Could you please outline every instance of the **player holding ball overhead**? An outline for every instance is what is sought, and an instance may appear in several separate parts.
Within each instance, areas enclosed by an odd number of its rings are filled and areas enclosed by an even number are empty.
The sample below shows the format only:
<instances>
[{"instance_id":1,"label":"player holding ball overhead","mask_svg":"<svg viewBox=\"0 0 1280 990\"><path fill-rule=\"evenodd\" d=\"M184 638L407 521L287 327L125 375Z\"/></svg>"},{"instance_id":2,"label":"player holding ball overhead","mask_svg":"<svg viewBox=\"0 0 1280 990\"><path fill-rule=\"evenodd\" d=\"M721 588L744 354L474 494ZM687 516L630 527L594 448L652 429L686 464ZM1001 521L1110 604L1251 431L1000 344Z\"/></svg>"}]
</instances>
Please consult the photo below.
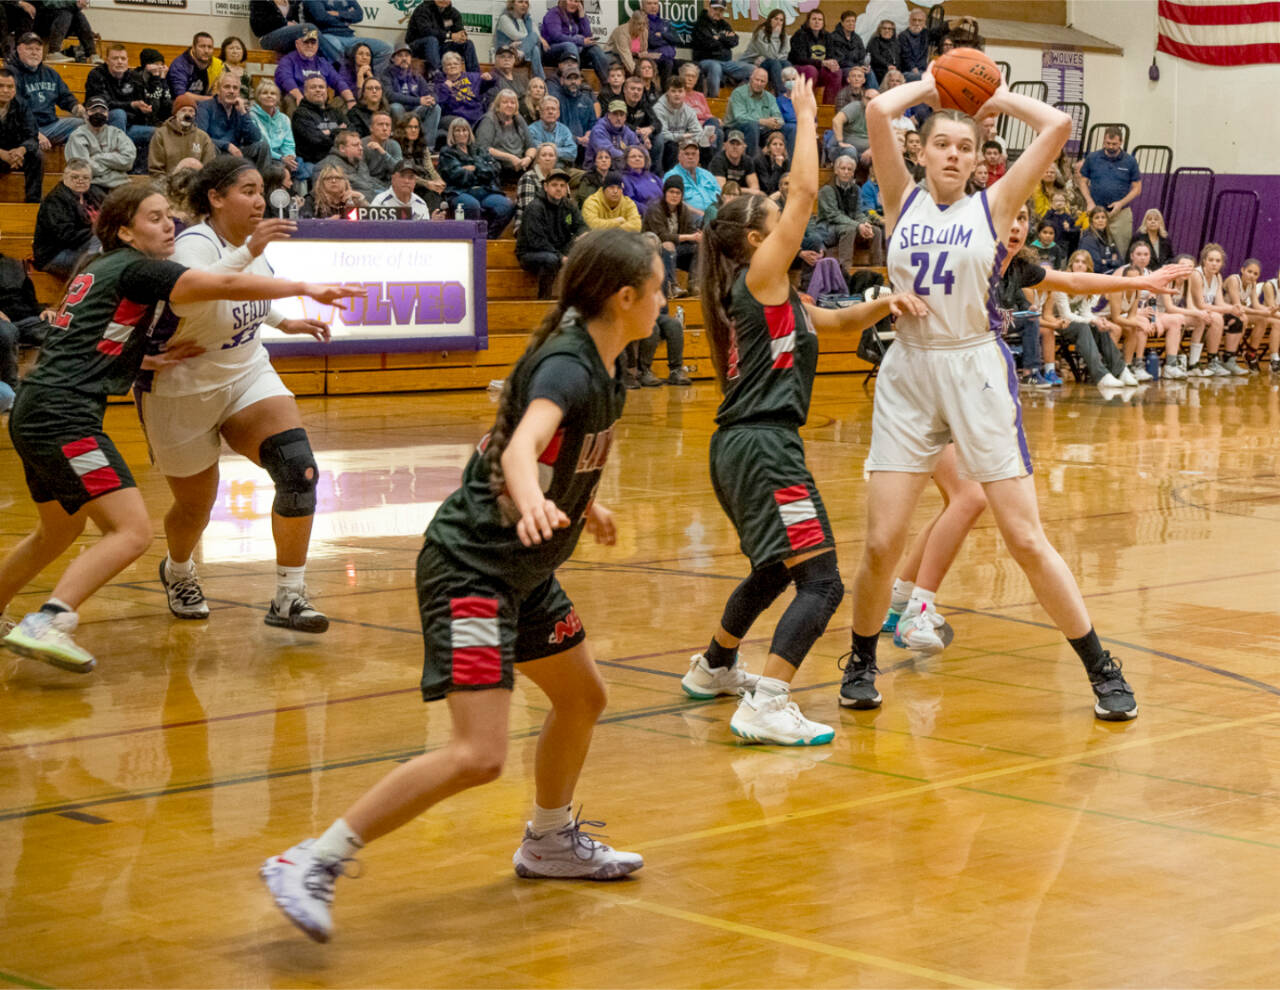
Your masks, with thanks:
<instances>
[{"instance_id":1,"label":"player holding ball overhead","mask_svg":"<svg viewBox=\"0 0 1280 990\"><path fill-rule=\"evenodd\" d=\"M978 155L979 129L975 119L955 109L939 109L922 125L924 183L914 184L896 145L890 121L918 102L940 108L942 94L931 70L920 80L881 93L867 108L868 133L885 208L889 277L896 290L911 289L927 306L927 316L904 315L898 319L896 342L882 364L875 393L871 444L867 462L867 531L863 557L854 583L852 648L841 689L841 705L854 708L876 708L882 699L875 686L877 643L912 512L949 441L954 441L961 477L981 483L1003 539L1043 606L1082 661L1095 695L1095 716L1117 722L1137 717L1137 702L1118 662L1102 648L1072 573L1047 539L1039 517L1031 460L1024 433L1013 358L1000 336L1002 328L993 299L1014 221L1045 169L1055 161L1070 133L1071 118L1041 102L1012 92L1002 83L978 110L981 115L1006 114L1024 121L1038 134L1000 182L971 196L964 192Z\"/></svg>"}]
</instances>

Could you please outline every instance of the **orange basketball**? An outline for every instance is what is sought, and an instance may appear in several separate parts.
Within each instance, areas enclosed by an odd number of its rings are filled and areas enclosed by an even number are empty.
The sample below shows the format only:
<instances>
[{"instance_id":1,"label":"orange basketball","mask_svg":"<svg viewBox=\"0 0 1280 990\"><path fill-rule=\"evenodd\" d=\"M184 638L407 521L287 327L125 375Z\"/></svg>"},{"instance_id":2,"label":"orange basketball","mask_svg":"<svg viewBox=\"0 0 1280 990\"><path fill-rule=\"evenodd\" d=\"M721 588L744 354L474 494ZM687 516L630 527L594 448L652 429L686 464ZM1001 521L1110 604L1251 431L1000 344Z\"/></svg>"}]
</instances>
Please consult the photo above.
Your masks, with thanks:
<instances>
[{"instance_id":1,"label":"orange basketball","mask_svg":"<svg viewBox=\"0 0 1280 990\"><path fill-rule=\"evenodd\" d=\"M955 109L972 116L977 114L981 107L995 92L1001 84L1001 74L994 61L982 52L972 48L957 48L937 58L932 68L942 108Z\"/></svg>"}]
</instances>

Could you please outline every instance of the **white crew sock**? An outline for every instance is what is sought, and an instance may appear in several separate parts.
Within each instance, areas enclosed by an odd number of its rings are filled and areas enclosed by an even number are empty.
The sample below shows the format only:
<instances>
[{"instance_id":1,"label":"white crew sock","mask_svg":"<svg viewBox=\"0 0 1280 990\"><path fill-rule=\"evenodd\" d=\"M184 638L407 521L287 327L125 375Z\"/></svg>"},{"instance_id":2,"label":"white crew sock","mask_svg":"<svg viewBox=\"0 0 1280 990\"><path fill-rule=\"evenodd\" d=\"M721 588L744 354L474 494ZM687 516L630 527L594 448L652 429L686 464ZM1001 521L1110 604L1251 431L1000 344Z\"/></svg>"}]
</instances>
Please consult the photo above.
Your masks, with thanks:
<instances>
[{"instance_id":1,"label":"white crew sock","mask_svg":"<svg viewBox=\"0 0 1280 990\"><path fill-rule=\"evenodd\" d=\"M333 823L312 846L312 853L319 858L332 861L338 861L354 857L364 844L358 835L340 818Z\"/></svg>"},{"instance_id":2,"label":"white crew sock","mask_svg":"<svg viewBox=\"0 0 1280 990\"><path fill-rule=\"evenodd\" d=\"M1055 362L1046 362L1044 365L1044 372L1046 375L1052 373L1056 370Z\"/></svg>"},{"instance_id":3,"label":"white crew sock","mask_svg":"<svg viewBox=\"0 0 1280 990\"><path fill-rule=\"evenodd\" d=\"M910 598L914 587L914 583L903 579L895 579L892 591L891 604L891 608L900 613L906 605Z\"/></svg>"},{"instance_id":4,"label":"white crew sock","mask_svg":"<svg viewBox=\"0 0 1280 990\"><path fill-rule=\"evenodd\" d=\"M290 591L301 594L304 589L305 575L305 565L294 567L288 567L277 564L277 598L281 597L284 592Z\"/></svg>"},{"instance_id":5,"label":"white crew sock","mask_svg":"<svg viewBox=\"0 0 1280 990\"><path fill-rule=\"evenodd\" d=\"M910 601L908 605L908 614L920 611L919 606L925 604L933 607L935 603L936 591L932 591L926 590L917 586L912 593Z\"/></svg>"},{"instance_id":6,"label":"white crew sock","mask_svg":"<svg viewBox=\"0 0 1280 990\"><path fill-rule=\"evenodd\" d=\"M754 694L763 698L785 695L789 693L789 684L781 679L760 676Z\"/></svg>"},{"instance_id":7,"label":"white crew sock","mask_svg":"<svg viewBox=\"0 0 1280 990\"><path fill-rule=\"evenodd\" d=\"M533 814L530 824L530 828L538 837L567 828L573 823L572 804L550 809L544 808L535 803L533 807Z\"/></svg>"},{"instance_id":8,"label":"white crew sock","mask_svg":"<svg viewBox=\"0 0 1280 990\"><path fill-rule=\"evenodd\" d=\"M180 578L189 577L194 574L194 568L192 560L181 562L176 561L169 555L166 559L166 572L169 577L174 578Z\"/></svg>"},{"instance_id":9,"label":"white crew sock","mask_svg":"<svg viewBox=\"0 0 1280 990\"><path fill-rule=\"evenodd\" d=\"M1199 343L1192 343L1189 348L1188 361L1189 366L1194 367L1198 362L1201 356L1203 348L1203 344Z\"/></svg>"}]
</instances>

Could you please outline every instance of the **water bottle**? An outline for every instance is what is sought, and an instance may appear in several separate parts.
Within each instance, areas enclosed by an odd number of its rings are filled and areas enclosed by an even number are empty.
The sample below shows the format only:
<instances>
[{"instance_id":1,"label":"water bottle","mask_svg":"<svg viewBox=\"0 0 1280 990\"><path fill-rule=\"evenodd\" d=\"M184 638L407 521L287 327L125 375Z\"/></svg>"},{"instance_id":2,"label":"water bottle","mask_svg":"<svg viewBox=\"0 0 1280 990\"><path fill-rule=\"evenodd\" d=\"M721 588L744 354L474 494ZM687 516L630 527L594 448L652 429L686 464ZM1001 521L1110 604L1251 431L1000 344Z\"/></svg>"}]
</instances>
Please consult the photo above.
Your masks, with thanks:
<instances>
[{"instance_id":1,"label":"water bottle","mask_svg":"<svg viewBox=\"0 0 1280 990\"><path fill-rule=\"evenodd\" d=\"M682 329L685 327L685 312L684 307L678 305L676 308L676 317L680 324Z\"/></svg>"},{"instance_id":2,"label":"water bottle","mask_svg":"<svg viewBox=\"0 0 1280 990\"><path fill-rule=\"evenodd\" d=\"M465 214L463 206L459 201L455 208L454 219L460 221L465 219Z\"/></svg>"},{"instance_id":3,"label":"water bottle","mask_svg":"<svg viewBox=\"0 0 1280 990\"><path fill-rule=\"evenodd\" d=\"M1161 365L1159 356L1157 352L1148 350L1146 353L1145 360L1145 367L1147 372L1151 377L1153 381L1160 379Z\"/></svg>"}]
</instances>

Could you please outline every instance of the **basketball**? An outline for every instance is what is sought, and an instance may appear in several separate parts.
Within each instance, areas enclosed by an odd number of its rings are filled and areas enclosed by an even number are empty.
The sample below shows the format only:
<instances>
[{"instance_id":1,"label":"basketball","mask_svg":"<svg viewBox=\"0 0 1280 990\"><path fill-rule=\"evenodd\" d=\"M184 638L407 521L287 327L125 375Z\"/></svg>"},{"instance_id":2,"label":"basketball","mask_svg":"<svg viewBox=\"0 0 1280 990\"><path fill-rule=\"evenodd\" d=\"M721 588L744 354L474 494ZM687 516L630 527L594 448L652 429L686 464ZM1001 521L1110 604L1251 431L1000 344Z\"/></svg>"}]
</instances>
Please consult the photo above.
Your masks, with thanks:
<instances>
[{"instance_id":1,"label":"basketball","mask_svg":"<svg viewBox=\"0 0 1280 990\"><path fill-rule=\"evenodd\" d=\"M982 52L971 48L957 48L939 57L933 64L933 72L942 108L955 109L972 116L976 115L983 105L1001 85L1001 74L994 61Z\"/></svg>"}]
</instances>

